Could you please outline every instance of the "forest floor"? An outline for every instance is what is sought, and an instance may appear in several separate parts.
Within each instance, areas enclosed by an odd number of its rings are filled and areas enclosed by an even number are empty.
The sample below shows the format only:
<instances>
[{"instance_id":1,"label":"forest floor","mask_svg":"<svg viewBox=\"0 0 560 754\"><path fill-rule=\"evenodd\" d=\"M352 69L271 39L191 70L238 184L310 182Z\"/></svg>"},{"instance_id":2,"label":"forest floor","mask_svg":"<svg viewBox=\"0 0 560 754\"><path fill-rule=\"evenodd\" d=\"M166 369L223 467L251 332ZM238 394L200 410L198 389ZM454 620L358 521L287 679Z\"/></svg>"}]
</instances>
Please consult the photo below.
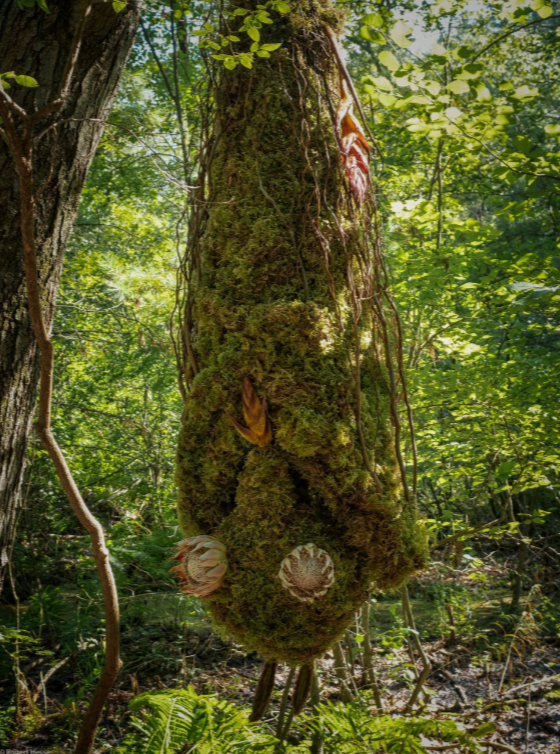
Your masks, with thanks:
<instances>
[{"instance_id":1,"label":"forest floor","mask_svg":"<svg viewBox=\"0 0 560 754\"><path fill-rule=\"evenodd\" d=\"M544 644L522 658L517 657L507 676L502 692L498 693L505 662L488 662L481 668L468 649L460 646L449 649L438 642L424 646L435 667L425 687L426 695L416 714L426 717L445 718L462 722L467 729L473 729L486 722L493 723L497 731L492 738L505 744L524 754L560 754L560 659L557 647ZM245 708L250 707L261 666L259 658L246 655L209 632L189 636L190 657L197 662L189 681L199 693L215 693ZM409 664L404 652L396 650L376 661L378 680L383 689L384 712L393 715L402 713L410 692L410 683L402 669ZM117 746L127 704L137 692L177 686L177 678L155 676L139 689L135 679L129 681L113 692L107 722L106 738ZM320 664L322 700L339 700L339 688L333 669L333 660L325 659ZM273 728L277 719L280 699L288 671L286 666L278 672L275 692L267 720ZM358 694L368 686L359 686ZM376 709L371 701L372 715Z\"/></svg>"},{"instance_id":2,"label":"forest floor","mask_svg":"<svg viewBox=\"0 0 560 754\"><path fill-rule=\"evenodd\" d=\"M483 723L492 723L496 730L492 738L524 754L560 754L560 659L557 645L544 643L510 662L501 694L499 690L505 662L473 660L471 649L458 645L449 649L440 641L426 644L424 648L434 666L425 688L424 698L416 712L419 716L454 720L462 723L466 729L475 729ZM261 666L258 656L247 655L230 643L226 643L208 629L186 632L184 648L185 662L181 679L171 672L122 676L117 688L112 692L103 724L101 751L111 750L121 744L129 719L126 706L137 693L191 684L198 693L214 693L244 708L250 707ZM383 690L384 712L393 715L402 713L410 692L411 664L406 652L394 649L375 660L378 681ZM47 752L56 741L60 747L66 730L70 731L76 718L72 711L56 704L56 696L64 696L65 672L50 688L50 707L59 707L59 714L52 715L30 736L10 744L10 748L25 751L28 746ZM339 689L331 658L320 662L322 700L339 700ZM266 720L274 730L288 668L279 669L273 700ZM367 696L367 685L359 683L361 672L356 667L356 691ZM56 751L72 751L72 746L63 746ZM165 651L166 643L162 636L159 649ZM297 743L297 739L288 737L288 742ZM170 640L168 647L171 656L173 650ZM370 697L373 715L375 709Z\"/></svg>"},{"instance_id":3,"label":"forest floor","mask_svg":"<svg viewBox=\"0 0 560 754\"><path fill-rule=\"evenodd\" d=\"M476 579L465 580L469 610L463 614L456 602L457 635L454 643L450 640L448 624L443 624L441 606L435 609L430 590L444 578L437 564L411 585L412 601L425 652L433 667L414 714L418 716L454 720L470 731L487 722L496 728L491 738L503 745L502 751L536 754L560 754L560 653L558 636L547 636L531 617L538 612L525 601L522 612L508 621L504 616L504 592L497 586L504 568L489 563L476 571L488 579L482 593ZM176 593L153 594L153 605L145 593L132 614L125 600L122 655L125 663L103 719L97 752L114 751L122 742L131 726L127 705L137 693L192 685L198 693L217 695L243 708L250 708L261 666L260 658L217 636L197 603L189 605L188 620L180 610L174 611ZM47 692L39 696L34 724L6 746L15 751L33 748L41 752L70 752L80 713L91 690L79 686L79 657L87 655L87 641L81 649L49 679ZM416 654L412 663L396 596L381 596L373 605L372 634L375 655L374 664L386 714L402 715L421 662ZM352 691L375 711L371 690L363 681L359 629L349 635L347 644ZM341 692L330 655L318 663L322 701L339 701ZM274 695L265 722L274 731L288 668L279 667ZM39 663L22 668L29 688L36 691L41 679ZM0 708L13 697L13 683L0 681ZM288 742L297 743L296 733L288 734ZM463 577L454 572L455 587Z\"/></svg>"}]
</instances>

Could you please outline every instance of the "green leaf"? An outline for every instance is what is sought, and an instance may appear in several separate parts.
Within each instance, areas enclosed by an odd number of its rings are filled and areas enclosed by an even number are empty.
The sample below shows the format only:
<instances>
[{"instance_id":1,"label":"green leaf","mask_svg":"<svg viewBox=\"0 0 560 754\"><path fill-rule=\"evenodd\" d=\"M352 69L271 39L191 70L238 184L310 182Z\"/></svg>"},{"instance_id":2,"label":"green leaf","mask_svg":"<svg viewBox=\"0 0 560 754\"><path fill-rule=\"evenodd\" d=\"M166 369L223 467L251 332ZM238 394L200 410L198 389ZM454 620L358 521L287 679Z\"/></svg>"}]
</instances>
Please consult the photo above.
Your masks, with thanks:
<instances>
[{"instance_id":1,"label":"green leaf","mask_svg":"<svg viewBox=\"0 0 560 754\"><path fill-rule=\"evenodd\" d=\"M450 107L445 110L445 116L451 120L455 120L461 117L463 112L459 109L455 107Z\"/></svg>"},{"instance_id":2,"label":"green leaf","mask_svg":"<svg viewBox=\"0 0 560 754\"><path fill-rule=\"evenodd\" d=\"M33 88L38 86L36 79L30 76L23 75L15 76L15 81L22 86Z\"/></svg>"},{"instance_id":3,"label":"green leaf","mask_svg":"<svg viewBox=\"0 0 560 754\"><path fill-rule=\"evenodd\" d=\"M265 58L269 58L270 57L270 53L262 49L257 51L257 56Z\"/></svg>"},{"instance_id":4,"label":"green leaf","mask_svg":"<svg viewBox=\"0 0 560 754\"><path fill-rule=\"evenodd\" d=\"M413 133L424 133L430 129L430 126L426 123L418 118L412 118L408 120L407 130Z\"/></svg>"},{"instance_id":5,"label":"green leaf","mask_svg":"<svg viewBox=\"0 0 560 754\"><path fill-rule=\"evenodd\" d=\"M533 98L539 94L538 89L529 87L528 85L522 85L516 89L512 96L516 99L524 100Z\"/></svg>"},{"instance_id":6,"label":"green leaf","mask_svg":"<svg viewBox=\"0 0 560 754\"><path fill-rule=\"evenodd\" d=\"M46 0L37 0L37 4L39 8L45 12L45 13L50 14L50 11L46 3Z\"/></svg>"},{"instance_id":7,"label":"green leaf","mask_svg":"<svg viewBox=\"0 0 560 754\"><path fill-rule=\"evenodd\" d=\"M460 59L468 59L474 54L475 50L467 46L460 46L456 51L456 57Z\"/></svg>"},{"instance_id":8,"label":"green leaf","mask_svg":"<svg viewBox=\"0 0 560 754\"><path fill-rule=\"evenodd\" d=\"M465 81L456 79L449 83L447 87L450 91L457 95L466 93L470 91L470 87Z\"/></svg>"},{"instance_id":9,"label":"green leaf","mask_svg":"<svg viewBox=\"0 0 560 754\"><path fill-rule=\"evenodd\" d=\"M276 3L275 8L281 13L285 14L290 13L291 9L291 7L288 3L284 2L280 2Z\"/></svg>"},{"instance_id":10,"label":"green leaf","mask_svg":"<svg viewBox=\"0 0 560 754\"><path fill-rule=\"evenodd\" d=\"M398 98L393 95L382 92L378 94L378 98L382 105L390 109L397 101Z\"/></svg>"},{"instance_id":11,"label":"green leaf","mask_svg":"<svg viewBox=\"0 0 560 754\"><path fill-rule=\"evenodd\" d=\"M491 93L487 87L484 84L480 83L476 86L477 98L478 101L491 101L492 97Z\"/></svg>"},{"instance_id":12,"label":"green leaf","mask_svg":"<svg viewBox=\"0 0 560 754\"><path fill-rule=\"evenodd\" d=\"M235 69L237 65L237 61L232 58L228 58L224 60L224 65L226 69L231 70Z\"/></svg>"},{"instance_id":13,"label":"green leaf","mask_svg":"<svg viewBox=\"0 0 560 754\"><path fill-rule=\"evenodd\" d=\"M260 33L258 29L254 27L249 27L246 31L249 37L255 41L258 42L260 39Z\"/></svg>"},{"instance_id":14,"label":"green leaf","mask_svg":"<svg viewBox=\"0 0 560 754\"><path fill-rule=\"evenodd\" d=\"M392 52L386 50L379 53L379 62L391 71L396 71L400 66L398 61Z\"/></svg>"},{"instance_id":15,"label":"green leaf","mask_svg":"<svg viewBox=\"0 0 560 754\"><path fill-rule=\"evenodd\" d=\"M493 733L497 730L495 726L492 722L484 722L473 731L471 733L472 737L478 738Z\"/></svg>"},{"instance_id":16,"label":"green leaf","mask_svg":"<svg viewBox=\"0 0 560 754\"><path fill-rule=\"evenodd\" d=\"M390 36L397 45L402 48L407 48L412 44L412 40L408 39L408 37L412 32L412 28L408 26L402 21L397 21L392 28L390 32Z\"/></svg>"},{"instance_id":17,"label":"green leaf","mask_svg":"<svg viewBox=\"0 0 560 754\"><path fill-rule=\"evenodd\" d=\"M384 24L383 19L379 14L375 13L368 13L362 20L362 24L379 28L382 28Z\"/></svg>"},{"instance_id":18,"label":"green leaf","mask_svg":"<svg viewBox=\"0 0 560 754\"><path fill-rule=\"evenodd\" d=\"M241 54L239 57L239 62L245 67L249 69L253 68L252 67L252 61L250 56L248 55Z\"/></svg>"},{"instance_id":19,"label":"green leaf","mask_svg":"<svg viewBox=\"0 0 560 754\"><path fill-rule=\"evenodd\" d=\"M496 475L499 479L504 480L509 476L516 464L516 459L511 459L513 460L506 461L500 464L496 470ZM484 734L478 734L481 735L486 735Z\"/></svg>"},{"instance_id":20,"label":"green leaf","mask_svg":"<svg viewBox=\"0 0 560 754\"><path fill-rule=\"evenodd\" d=\"M236 16L243 16L248 15L246 14L250 12L246 9L242 8L237 8L233 11L233 15Z\"/></svg>"},{"instance_id":21,"label":"green leaf","mask_svg":"<svg viewBox=\"0 0 560 754\"><path fill-rule=\"evenodd\" d=\"M539 16L540 18L545 19L551 16L553 12L553 8L547 4L545 0L533 0L530 4L531 9L535 11Z\"/></svg>"},{"instance_id":22,"label":"green leaf","mask_svg":"<svg viewBox=\"0 0 560 754\"><path fill-rule=\"evenodd\" d=\"M112 4L113 10L117 13L119 13L123 11L126 7L127 3L122 1L123 0L113 0Z\"/></svg>"},{"instance_id":23,"label":"green leaf","mask_svg":"<svg viewBox=\"0 0 560 754\"><path fill-rule=\"evenodd\" d=\"M393 91L393 86L391 82L384 76L378 77L372 77L371 79L374 83L378 89L389 91Z\"/></svg>"},{"instance_id":24,"label":"green leaf","mask_svg":"<svg viewBox=\"0 0 560 754\"><path fill-rule=\"evenodd\" d=\"M263 45L262 45L260 49L263 50L270 52L274 51L280 48L281 47L281 43L268 43Z\"/></svg>"},{"instance_id":25,"label":"green leaf","mask_svg":"<svg viewBox=\"0 0 560 754\"><path fill-rule=\"evenodd\" d=\"M256 52L259 48L259 43L257 42L253 42L250 47L250 51L252 52Z\"/></svg>"},{"instance_id":26,"label":"green leaf","mask_svg":"<svg viewBox=\"0 0 560 754\"><path fill-rule=\"evenodd\" d=\"M484 67L480 64L475 63L471 63L464 66L461 71L457 76L458 79L468 80L471 79L478 78L484 69Z\"/></svg>"},{"instance_id":27,"label":"green leaf","mask_svg":"<svg viewBox=\"0 0 560 754\"><path fill-rule=\"evenodd\" d=\"M364 39L372 43L377 44L385 44L386 40L384 36L380 31L374 30L366 26L362 26L360 29L359 35Z\"/></svg>"},{"instance_id":28,"label":"green leaf","mask_svg":"<svg viewBox=\"0 0 560 754\"><path fill-rule=\"evenodd\" d=\"M431 104L431 102L428 98L420 94L416 94L406 98L407 103L425 105Z\"/></svg>"}]
</instances>

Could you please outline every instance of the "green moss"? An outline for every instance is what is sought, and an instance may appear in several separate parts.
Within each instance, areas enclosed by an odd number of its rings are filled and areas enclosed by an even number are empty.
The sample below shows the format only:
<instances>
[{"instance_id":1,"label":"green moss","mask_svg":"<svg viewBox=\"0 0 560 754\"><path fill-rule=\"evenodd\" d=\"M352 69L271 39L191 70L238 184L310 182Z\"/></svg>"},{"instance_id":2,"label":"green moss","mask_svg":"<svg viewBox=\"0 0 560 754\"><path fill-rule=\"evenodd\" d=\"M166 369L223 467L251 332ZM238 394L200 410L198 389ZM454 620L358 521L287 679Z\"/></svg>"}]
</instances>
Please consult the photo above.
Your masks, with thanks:
<instances>
[{"instance_id":1,"label":"green moss","mask_svg":"<svg viewBox=\"0 0 560 754\"><path fill-rule=\"evenodd\" d=\"M313 74L308 65L321 51L312 49L306 34L317 18L303 3L282 30L284 46L269 62L260 60L254 69L224 73L217 89L216 141L209 176L208 209L200 239L200 258L192 293L194 322L192 337L198 372L190 387L178 446L179 519L186 534L211 533L227 546L229 569L222 588L207 600L218 624L246 646L271 659L302 663L322 654L345 629L374 581L379 588L396 586L424 562L424 536L417 526L413 508L403 505L389 417L389 393L384 368L371 348L361 347L361 422L364 438L382 487L381 493L366 468L357 432L353 334L348 266L357 267L359 225L348 210L346 189L325 97L316 96L322 81L327 81L333 101L337 98L336 74L325 57L319 58L324 79ZM303 605L283 588L276 577L283 558L296 546L310 542L327 551L334 561L336 581L324 598ZM267 398L274 435L273 444L260 451L241 438L227 419L225 410L242 422L241 391L243 377L250 377L260 396ZM366 314L359 325L365 333L372 323ZM335 15L329 4L321 3L322 13Z\"/></svg>"}]
</instances>

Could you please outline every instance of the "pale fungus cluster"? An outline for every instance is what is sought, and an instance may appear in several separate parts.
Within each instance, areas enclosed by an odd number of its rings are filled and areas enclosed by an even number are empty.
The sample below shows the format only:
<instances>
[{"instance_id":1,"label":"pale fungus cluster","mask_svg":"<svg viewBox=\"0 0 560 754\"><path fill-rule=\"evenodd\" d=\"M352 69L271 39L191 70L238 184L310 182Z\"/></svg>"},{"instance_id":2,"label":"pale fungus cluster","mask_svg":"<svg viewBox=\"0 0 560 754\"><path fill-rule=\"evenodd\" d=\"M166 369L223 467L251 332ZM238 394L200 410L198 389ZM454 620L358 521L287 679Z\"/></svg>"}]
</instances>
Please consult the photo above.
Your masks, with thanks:
<instances>
[{"instance_id":1,"label":"pale fungus cluster","mask_svg":"<svg viewBox=\"0 0 560 754\"><path fill-rule=\"evenodd\" d=\"M278 576L283 586L295 597L302 602L312 602L316 599L324 596L332 585L334 581L334 565L328 553L312 544L312 543L296 547L282 562Z\"/></svg>"},{"instance_id":2,"label":"pale fungus cluster","mask_svg":"<svg viewBox=\"0 0 560 754\"><path fill-rule=\"evenodd\" d=\"M220 587L227 570L226 548L223 544L208 536L202 535L188 538L180 542L178 546L178 552L174 559L180 562L170 570L176 574L181 583L185 594L191 596L206 597L215 591Z\"/></svg>"}]
</instances>

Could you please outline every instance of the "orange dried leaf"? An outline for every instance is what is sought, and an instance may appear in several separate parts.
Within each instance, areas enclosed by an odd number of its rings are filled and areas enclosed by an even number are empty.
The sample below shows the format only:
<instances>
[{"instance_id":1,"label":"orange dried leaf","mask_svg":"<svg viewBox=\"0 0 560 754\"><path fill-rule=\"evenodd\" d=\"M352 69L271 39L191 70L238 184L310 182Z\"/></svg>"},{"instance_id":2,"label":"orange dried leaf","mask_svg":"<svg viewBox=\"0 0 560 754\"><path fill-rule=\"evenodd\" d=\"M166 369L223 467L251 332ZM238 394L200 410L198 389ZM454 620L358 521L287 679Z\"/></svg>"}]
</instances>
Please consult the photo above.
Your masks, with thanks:
<instances>
[{"instance_id":1,"label":"orange dried leaf","mask_svg":"<svg viewBox=\"0 0 560 754\"><path fill-rule=\"evenodd\" d=\"M242 437L243 437L253 444L259 444L257 435L254 432L243 425L228 412L225 412L229 420Z\"/></svg>"},{"instance_id":2,"label":"orange dried leaf","mask_svg":"<svg viewBox=\"0 0 560 754\"><path fill-rule=\"evenodd\" d=\"M336 115L335 122L340 136L341 156L346 176L355 199L361 203L366 196L369 180L369 159L370 147L366 139L361 125L353 114L354 103L343 78L341 82L341 96Z\"/></svg>"},{"instance_id":3,"label":"orange dried leaf","mask_svg":"<svg viewBox=\"0 0 560 754\"><path fill-rule=\"evenodd\" d=\"M261 403L250 380L246 376L243 381L243 390L242 394L243 414L248 427L245 427L226 411L227 417L239 433L250 442L260 447L264 447L270 443L272 439L272 432L269 418L267 412L267 408L266 397Z\"/></svg>"},{"instance_id":4,"label":"orange dried leaf","mask_svg":"<svg viewBox=\"0 0 560 754\"><path fill-rule=\"evenodd\" d=\"M261 403L251 382L246 376L243 381L243 391L242 395L243 409L243 414L248 427L257 434L264 432L266 421L266 405L265 400Z\"/></svg>"}]
</instances>

